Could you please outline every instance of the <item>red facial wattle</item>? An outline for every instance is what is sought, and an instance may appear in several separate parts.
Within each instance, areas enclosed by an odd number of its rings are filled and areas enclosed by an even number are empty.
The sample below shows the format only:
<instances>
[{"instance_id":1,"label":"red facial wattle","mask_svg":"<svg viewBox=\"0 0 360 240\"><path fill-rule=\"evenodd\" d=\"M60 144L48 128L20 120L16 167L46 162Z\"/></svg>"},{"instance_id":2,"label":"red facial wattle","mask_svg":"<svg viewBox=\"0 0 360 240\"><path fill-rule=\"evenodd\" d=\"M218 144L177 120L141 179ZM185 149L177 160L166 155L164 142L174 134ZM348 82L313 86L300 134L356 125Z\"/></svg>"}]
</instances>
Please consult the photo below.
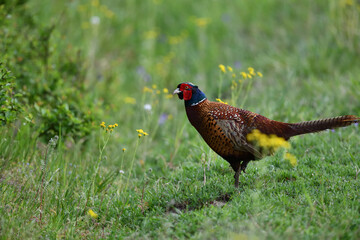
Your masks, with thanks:
<instances>
[{"instance_id":1,"label":"red facial wattle","mask_svg":"<svg viewBox=\"0 0 360 240\"><path fill-rule=\"evenodd\" d=\"M182 84L180 87L180 91L182 91L183 95L183 99L186 100L190 100L192 97L192 86L187 84Z\"/></svg>"},{"instance_id":2,"label":"red facial wattle","mask_svg":"<svg viewBox=\"0 0 360 240\"><path fill-rule=\"evenodd\" d=\"M183 91L183 96L184 100L190 100L192 97L192 90L190 89L186 90Z\"/></svg>"}]
</instances>

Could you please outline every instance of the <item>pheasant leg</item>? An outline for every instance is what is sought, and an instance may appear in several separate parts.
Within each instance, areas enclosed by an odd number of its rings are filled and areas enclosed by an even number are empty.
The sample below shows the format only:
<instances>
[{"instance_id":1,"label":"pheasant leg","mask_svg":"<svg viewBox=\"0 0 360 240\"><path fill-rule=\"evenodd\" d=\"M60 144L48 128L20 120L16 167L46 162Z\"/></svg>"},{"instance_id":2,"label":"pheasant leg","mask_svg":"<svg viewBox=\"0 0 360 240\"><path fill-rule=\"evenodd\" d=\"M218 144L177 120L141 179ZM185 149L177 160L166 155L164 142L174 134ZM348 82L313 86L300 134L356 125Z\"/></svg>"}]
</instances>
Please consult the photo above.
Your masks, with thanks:
<instances>
[{"instance_id":1,"label":"pheasant leg","mask_svg":"<svg viewBox=\"0 0 360 240\"><path fill-rule=\"evenodd\" d=\"M245 173L245 170L249 161L243 161L238 168L234 176L235 180L235 188L238 188L239 184L239 177L242 171Z\"/></svg>"},{"instance_id":2,"label":"pheasant leg","mask_svg":"<svg viewBox=\"0 0 360 240\"><path fill-rule=\"evenodd\" d=\"M234 176L235 180L235 188L238 188L239 184L239 178L241 171L241 167L239 167Z\"/></svg>"}]
</instances>

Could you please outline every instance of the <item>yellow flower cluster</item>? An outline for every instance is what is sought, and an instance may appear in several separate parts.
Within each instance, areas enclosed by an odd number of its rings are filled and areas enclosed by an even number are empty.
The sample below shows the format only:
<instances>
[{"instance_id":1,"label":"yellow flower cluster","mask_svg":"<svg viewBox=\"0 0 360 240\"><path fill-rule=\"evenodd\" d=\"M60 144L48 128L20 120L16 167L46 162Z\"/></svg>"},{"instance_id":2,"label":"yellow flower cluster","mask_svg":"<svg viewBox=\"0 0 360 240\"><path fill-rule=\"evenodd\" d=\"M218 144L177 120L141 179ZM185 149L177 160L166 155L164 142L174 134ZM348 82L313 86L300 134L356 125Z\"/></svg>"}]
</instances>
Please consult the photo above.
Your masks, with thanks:
<instances>
[{"instance_id":1,"label":"yellow flower cluster","mask_svg":"<svg viewBox=\"0 0 360 240\"><path fill-rule=\"evenodd\" d=\"M150 135L146 132L142 130L144 129L137 129L136 131L138 132L138 137L141 138L139 137Z\"/></svg>"},{"instance_id":2,"label":"yellow flower cluster","mask_svg":"<svg viewBox=\"0 0 360 240\"><path fill-rule=\"evenodd\" d=\"M98 214L96 213L91 209L89 209L88 213L91 217L95 219L98 218Z\"/></svg>"},{"instance_id":3,"label":"yellow flower cluster","mask_svg":"<svg viewBox=\"0 0 360 240\"><path fill-rule=\"evenodd\" d=\"M284 158L288 160L293 167L297 165L297 158L293 155L292 154L287 152L286 154L285 152Z\"/></svg>"},{"instance_id":4,"label":"yellow flower cluster","mask_svg":"<svg viewBox=\"0 0 360 240\"><path fill-rule=\"evenodd\" d=\"M146 86L143 88L143 92L146 93L146 92L153 93L153 90L150 88Z\"/></svg>"},{"instance_id":5,"label":"yellow flower cluster","mask_svg":"<svg viewBox=\"0 0 360 240\"><path fill-rule=\"evenodd\" d=\"M254 68L250 67L248 67L248 70L251 75L255 76L256 75L255 72Z\"/></svg>"},{"instance_id":6,"label":"yellow flower cluster","mask_svg":"<svg viewBox=\"0 0 360 240\"><path fill-rule=\"evenodd\" d=\"M249 71L247 72L244 71L240 72L240 76L244 79L250 78L248 79L250 79L254 77L255 76L263 77L262 73L258 71L259 72L255 72L255 69L251 67L250 66L247 70ZM237 77L236 73L233 73L233 68L230 66L226 66L222 64L221 64L218 66L221 72L224 73L228 72L231 73L233 79ZM241 82L241 80L238 81Z\"/></svg>"},{"instance_id":7,"label":"yellow flower cluster","mask_svg":"<svg viewBox=\"0 0 360 240\"><path fill-rule=\"evenodd\" d=\"M226 67L222 64L220 64L219 67L221 71L221 72L226 73Z\"/></svg>"},{"instance_id":8,"label":"yellow flower cluster","mask_svg":"<svg viewBox=\"0 0 360 240\"><path fill-rule=\"evenodd\" d=\"M112 132L114 128L118 127L118 125L116 122L115 124L106 126L105 122L102 122L100 125L100 127L106 130L106 132Z\"/></svg>"},{"instance_id":9,"label":"yellow flower cluster","mask_svg":"<svg viewBox=\"0 0 360 240\"><path fill-rule=\"evenodd\" d=\"M157 85L153 83L152 88L150 88L146 86L143 88L143 92L145 93L147 92L151 93L155 93L159 95L162 91L165 94L165 98L169 99L173 97L173 95L168 92L170 91L166 88L163 88L161 92L161 90L157 89Z\"/></svg>"},{"instance_id":10,"label":"yellow flower cluster","mask_svg":"<svg viewBox=\"0 0 360 240\"><path fill-rule=\"evenodd\" d=\"M255 129L252 132L247 135L247 140L250 142L254 142L257 146L262 148L266 151L272 153L280 148L284 148L288 149L290 148L290 144L285 139L272 134L273 135L262 134L259 130ZM290 164L294 167L297 165L297 158L292 154L288 152L287 151L284 155L284 159L288 160Z\"/></svg>"},{"instance_id":11,"label":"yellow flower cluster","mask_svg":"<svg viewBox=\"0 0 360 240\"><path fill-rule=\"evenodd\" d=\"M262 133L257 129L254 129L252 132L247 135L247 140L251 142L255 142L258 146L263 148L271 152L275 151L281 147L286 148L290 148L290 144L283 138L277 136L273 134L269 135Z\"/></svg>"},{"instance_id":12,"label":"yellow flower cluster","mask_svg":"<svg viewBox=\"0 0 360 240\"><path fill-rule=\"evenodd\" d=\"M199 27L204 27L209 24L211 20L208 18L199 18L195 17L194 16L193 21L195 24L196 25Z\"/></svg>"},{"instance_id":13,"label":"yellow flower cluster","mask_svg":"<svg viewBox=\"0 0 360 240\"><path fill-rule=\"evenodd\" d=\"M245 80L247 78L248 74L244 72L240 72L240 74Z\"/></svg>"},{"instance_id":14,"label":"yellow flower cluster","mask_svg":"<svg viewBox=\"0 0 360 240\"><path fill-rule=\"evenodd\" d=\"M227 102L223 102L220 98L216 98L216 102L217 101L224 104L229 104Z\"/></svg>"},{"instance_id":15,"label":"yellow flower cluster","mask_svg":"<svg viewBox=\"0 0 360 240\"><path fill-rule=\"evenodd\" d=\"M248 72L240 72L240 76L241 75L243 79L249 78L250 79L255 76L263 77L262 73L258 71L259 72L255 72L254 68L250 67L248 68Z\"/></svg>"},{"instance_id":16,"label":"yellow flower cluster","mask_svg":"<svg viewBox=\"0 0 360 240\"><path fill-rule=\"evenodd\" d=\"M179 34L181 35L171 36L169 36L168 39L168 43L171 45L176 45L184 41L188 36L188 35L187 31L183 31Z\"/></svg>"}]
</instances>

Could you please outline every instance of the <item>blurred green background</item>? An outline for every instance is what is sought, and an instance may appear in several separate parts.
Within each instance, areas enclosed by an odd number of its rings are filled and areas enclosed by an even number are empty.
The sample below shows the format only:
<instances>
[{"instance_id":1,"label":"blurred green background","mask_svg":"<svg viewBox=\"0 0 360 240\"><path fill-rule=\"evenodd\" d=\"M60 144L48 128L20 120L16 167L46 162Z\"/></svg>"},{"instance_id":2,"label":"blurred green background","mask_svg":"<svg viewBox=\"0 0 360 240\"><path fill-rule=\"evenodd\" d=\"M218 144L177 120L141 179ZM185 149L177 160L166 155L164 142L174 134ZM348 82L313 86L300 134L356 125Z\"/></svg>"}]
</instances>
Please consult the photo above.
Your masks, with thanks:
<instances>
[{"instance_id":1,"label":"blurred green background","mask_svg":"<svg viewBox=\"0 0 360 240\"><path fill-rule=\"evenodd\" d=\"M293 122L351 114L360 115L360 3L354 0L284 1L275 0L237 1L223 1L107 0L77 1L0 0L0 68L1 72L0 113L0 145L2 205L1 210L1 231L4 238L36 237L55 238L189 238L291 238L295 236L310 238L359 238L359 184L357 180L359 165L358 127L293 139L293 153L298 159L298 167L294 169L279 154L264 161L251 164L248 175L241 179L244 185L239 194L232 188L232 173L226 162L215 156L188 122L182 102L170 95L179 83L189 81L198 85L212 102L218 98L275 120ZM244 80L239 72L246 71L249 66L262 73L263 77ZM102 122L119 125L110 134L99 126ZM221 201L232 199L225 207L205 208ZM343 186L329 197L326 186ZM232 67L233 72L220 72L219 64ZM137 129L142 129L150 135L138 138ZM98 217L93 218L87 214L89 208L98 213ZM206 171L210 176L203 187L203 177ZM347 203L338 192L348 193ZM47 142L59 135L57 144ZM270 191L278 192L282 197L274 197ZM335 207L331 210L334 199L339 198Z\"/></svg>"}]
</instances>

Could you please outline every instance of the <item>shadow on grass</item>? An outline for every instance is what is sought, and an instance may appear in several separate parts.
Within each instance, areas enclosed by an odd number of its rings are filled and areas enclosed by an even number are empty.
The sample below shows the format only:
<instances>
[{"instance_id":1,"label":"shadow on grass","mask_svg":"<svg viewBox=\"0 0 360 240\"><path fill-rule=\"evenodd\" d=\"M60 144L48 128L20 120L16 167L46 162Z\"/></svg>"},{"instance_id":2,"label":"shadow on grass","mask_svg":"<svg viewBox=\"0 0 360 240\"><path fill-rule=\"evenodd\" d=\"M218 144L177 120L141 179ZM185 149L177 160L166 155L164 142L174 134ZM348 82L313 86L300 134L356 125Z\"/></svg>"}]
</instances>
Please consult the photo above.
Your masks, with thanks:
<instances>
[{"instance_id":1,"label":"shadow on grass","mask_svg":"<svg viewBox=\"0 0 360 240\"><path fill-rule=\"evenodd\" d=\"M218 207L223 207L227 202L231 201L232 194L226 193L216 198L215 199L202 202L198 202L195 204L188 200L187 200L180 202L175 202L174 200L170 201L167 207L166 212L166 213L170 213L187 212L201 209L205 207L213 206Z\"/></svg>"}]
</instances>

